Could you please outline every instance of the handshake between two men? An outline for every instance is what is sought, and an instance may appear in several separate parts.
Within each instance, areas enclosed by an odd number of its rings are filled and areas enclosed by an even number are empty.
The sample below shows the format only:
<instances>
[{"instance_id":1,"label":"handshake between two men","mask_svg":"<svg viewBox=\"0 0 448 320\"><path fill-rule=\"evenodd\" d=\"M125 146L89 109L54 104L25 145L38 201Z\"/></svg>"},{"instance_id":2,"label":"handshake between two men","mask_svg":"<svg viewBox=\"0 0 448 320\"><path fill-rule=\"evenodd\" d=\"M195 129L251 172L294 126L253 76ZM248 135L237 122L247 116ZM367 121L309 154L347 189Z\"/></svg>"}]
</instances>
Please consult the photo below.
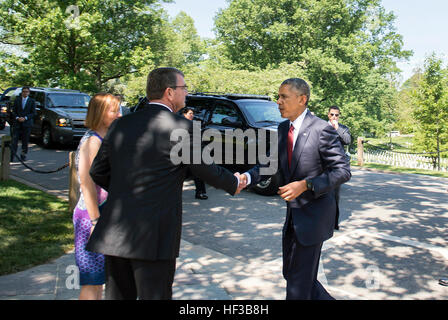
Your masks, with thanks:
<instances>
[{"instance_id":1,"label":"handshake between two men","mask_svg":"<svg viewBox=\"0 0 448 320\"><path fill-rule=\"evenodd\" d=\"M307 190L307 184L305 179L300 181L294 181L279 188L278 194L286 201L290 201L295 199ZM239 184L235 195L239 194L240 192L250 184L250 173L245 173L241 174L237 171L234 175L239 179Z\"/></svg>"}]
</instances>

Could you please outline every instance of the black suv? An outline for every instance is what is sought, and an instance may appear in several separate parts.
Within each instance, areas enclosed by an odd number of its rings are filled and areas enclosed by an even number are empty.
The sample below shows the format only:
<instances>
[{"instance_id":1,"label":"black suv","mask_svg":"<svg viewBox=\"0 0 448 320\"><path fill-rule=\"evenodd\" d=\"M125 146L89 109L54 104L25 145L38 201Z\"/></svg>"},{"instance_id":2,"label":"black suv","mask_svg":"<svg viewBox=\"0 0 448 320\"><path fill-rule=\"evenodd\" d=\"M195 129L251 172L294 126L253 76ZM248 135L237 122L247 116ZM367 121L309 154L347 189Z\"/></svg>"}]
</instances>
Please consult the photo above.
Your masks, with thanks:
<instances>
[{"instance_id":1,"label":"black suv","mask_svg":"<svg viewBox=\"0 0 448 320\"><path fill-rule=\"evenodd\" d=\"M218 130L221 134L221 144L228 147L222 147L222 161L216 163L228 168L234 172L238 171L242 173L253 167L259 160L258 156L259 152L258 138L260 131L264 131L267 140L274 138L277 139L277 128L280 123L285 120L281 116L276 103L267 96L238 94L198 93L193 94L189 94L186 99L186 106L194 110L194 120L201 121L202 125L202 132L211 129ZM244 137L243 143L244 157L244 161L236 159L237 152L237 148L236 144L241 144L242 140L225 138L227 133L235 131L236 129L240 129L244 132L248 129L252 129L256 133L256 137ZM279 185L279 177L275 174L269 179L257 185L253 188L255 192L264 195L273 195L277 193ZM135 107L131 108L132 111L138 111L148 101L143 97ZM250 157L248 151L252 144L256 146L256 158ZM225 152L226 148L232 148L233 151L230 157ZM270 144L268 140L265 144L268 148Z\"/></svg>"},{"instance_id":2,"label":"black suv","mask_svg":"<svg viewBox=\"0 0 448 320\"><path fill-rule=\"evenodd\" d=\"M30 87L30 97L36 101L36 115L34 119L31 135L42 139L43 146L47 148L52 146L54 143L67 144L74 142L79 141L87 130L84 124L90 99L89 95L78 90L58 89L50 88ZM8 103L11 107L13 103L13 98L20 96L21 88L17 88Z\"/></svg>"},{"instance_id":3,"label":"black suv","mask_svg":"<svg viewBox=\"0 0 448 320\"><path fill-rule=\"evenodd\" d=\"M9 103L15 95L17 87L11 87L7 89L0 95L0 130L2 130L5 128L6 122L10 123L10 105Z\"/></svg>"}]
</instances>

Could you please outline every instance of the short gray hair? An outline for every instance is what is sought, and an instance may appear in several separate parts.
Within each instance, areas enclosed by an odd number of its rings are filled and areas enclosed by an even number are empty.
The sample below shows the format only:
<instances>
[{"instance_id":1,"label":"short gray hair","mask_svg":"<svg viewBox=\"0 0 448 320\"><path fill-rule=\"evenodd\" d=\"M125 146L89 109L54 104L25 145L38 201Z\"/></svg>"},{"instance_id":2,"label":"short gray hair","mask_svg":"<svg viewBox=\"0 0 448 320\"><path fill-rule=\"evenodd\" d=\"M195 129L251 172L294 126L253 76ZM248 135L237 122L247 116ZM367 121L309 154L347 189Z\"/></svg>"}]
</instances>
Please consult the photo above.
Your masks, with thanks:
<instances>
[{"instance_id":1,"label":"short gray hair","mask_svg":"<svg viewBox=\"0 0 448 320\"><path fill-rule=\"evenodd\" d=\"M286 80L281 84L281 86L285 85L289 85L296 90L299 94L300 95L305 95L307 98L306 104L307 106L310 98L310 88L307 82L302 79L298 78L291 78Z\"/></svg>"}]
</instances>

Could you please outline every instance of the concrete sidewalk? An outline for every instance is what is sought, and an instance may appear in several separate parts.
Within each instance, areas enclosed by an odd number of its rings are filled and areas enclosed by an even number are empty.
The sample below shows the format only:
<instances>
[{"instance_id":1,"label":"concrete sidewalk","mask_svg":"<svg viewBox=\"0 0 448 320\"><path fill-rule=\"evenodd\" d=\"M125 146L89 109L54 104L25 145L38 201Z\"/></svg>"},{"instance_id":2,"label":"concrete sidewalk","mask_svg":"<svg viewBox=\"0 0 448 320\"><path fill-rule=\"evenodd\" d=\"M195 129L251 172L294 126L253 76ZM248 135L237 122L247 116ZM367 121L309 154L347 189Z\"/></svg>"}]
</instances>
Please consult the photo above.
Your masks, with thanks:
<instances>
[{"instance_id":1,"label":"concrete sidewalk","mask_svg":"<svg viewBox=\"0 0 448 320\"><path fill-rule=\"evenodd\" d=\"M253 259L245 263L241 261L204 247L182 240L179 258L177 260L177 268L173 288L173 299L180 300L231 300L235 299L254 300L284 300L286 284L282 276L282 261L279 259L269 262ZM0 300L77 300L80 291L77 285L77 270L73 251L51 262L17 273L0 277ZM66 200L66 196L56 190L47 190L43 187L29 182L17 176L13 176L14 179L33 187L50 193ZM353 295L349 295L331 291L332 295L338 299L344 299L357 298ZM319 279L326 287L327 283L320 264Z\"/></svg>"},{"instance_id":2,"label":"concrete sidewalk","mask_svg":"<svg viewBox=\"0 0 448 320\"><path fill-rule=\"evenodd\" d=\"M341 230L336 232L334 237L324 243L320 262L318 279L336 299L417 300L448 300L448 288L438 284L438 278L448 277L448 179L416 175L405 175L354 169L352 179L341 189ZM207 193L214 201L207 204L227 208L241 218L246 211L263 210L270 208L282 213L273 220L262 220L263 216L253 214L249 230L236 228L238 224L228 226L223 240L213 249L194 244L195 240L185 232L181 244L173 290L173 298L179 300L271 300L283 300L285 296L285 282L282 276L282 262L278 255L271 254L282 252L280 247L263 242L261 248L266 247L267 254L230 257L226 250L218 251L229 246L224 240L230 238L235 243L255 244L252 239L254 230L260 237L258 241L280 237L284 210L282 201L273 198L268 201L248 192L242 194L240 200L225 204L223 191L210 188ZM69 253L50 263L14 274L0 277L0 300L11 299L31 299L62 300L77 299L79 292L75 285L75 262L73 253ZM187 200L184 209L187 218L197 220L198 204ZM276 235L268 238L268 230L275 230ZM30 185L45 190L43 186ZM57 191L50 192L58 196Z\"/></svg>"},{"instance_id":3,"label":"concrete sidewalk","mask_svg":"<svg viewBox=\"0 0 448 320\"><path fill-rule=\"evenodd\" d=\"M252 261L246 264L214 251L182 240L181 245L181 254L177 261L177 267L173 289L173 300L231 300L235 299L254 300L283 300L285 296L285 282L281 275L281 261L277 261L267 264L260 264L256 261ZM79 295L79 288L76 284L77 276L73 251L47 264L38 266L18 273L0 277L0 300L77 300ZM352 297L342 295L337 292L331 292L337 299L347 299ZM325 280L324 275L320 273L319 278L324 284Z\"/></svg>"},{"instance_id":4,"label":"concrete sidewalk","mask_svg":"<svg viewBox=\"0 0 448 320\"><path fill-rule=\"evenodd\" d=\"M286 284L282 274L282 260L278 259L268 262L258 259L254 259L244 262L210 249L182 240L173 287L173 300L232 300L236 299L253 300L285 300ZM73 251L51 262L17 273L0 277L0 300L77 300L79 295L77 270ZM55 190L48 190L40 185L35 184L16 176L11 176L15 180L67 200L63 192ZM329 288L329 292L337 299L358 299L355 295L340 292ZM320 265L318 279L327 288L327 281Z\"/></svg>"}]
</instances>

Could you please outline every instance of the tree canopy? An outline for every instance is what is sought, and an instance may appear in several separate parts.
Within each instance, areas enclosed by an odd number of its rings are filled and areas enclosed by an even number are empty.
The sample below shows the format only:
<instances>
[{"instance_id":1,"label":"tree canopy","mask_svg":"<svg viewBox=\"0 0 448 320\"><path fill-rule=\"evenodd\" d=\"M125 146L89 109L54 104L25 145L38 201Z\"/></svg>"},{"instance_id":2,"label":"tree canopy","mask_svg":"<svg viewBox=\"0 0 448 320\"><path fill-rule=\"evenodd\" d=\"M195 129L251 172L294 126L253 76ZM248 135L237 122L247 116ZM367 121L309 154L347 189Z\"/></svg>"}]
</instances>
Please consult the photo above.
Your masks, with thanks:
<instances>
[{"instance_id":1,"label":"tree canopy","mask_svg":"<svg viewBox=\"0 0 448 320\"><path fill-rule=\"evenodd\" d=\"M0 2L0 18L1 22L0 43L20 46L24 54L20 56L3 52L3 76L16 80L21 80L33 85L63 86L85 90L92 92L102 90L106 82L136 71L149 61L157 62L163 58L167 41L160 27L162 23L160 1L152 0L97 0L77 2L77 5L69 5L68 1L47 0L23 1L5 0Z\"/></svg>"},{"instance_id":2,"label":"tree canopy","mask_svg":"<svg viewBox=\"0 0 448 320\"><path fill-rule=\"evenodd\" d=\"M416 126L414 143L416 151L434 152L448 150L448 70L443 68L443 61L433 54L425 60L424 72L418 82L418 84L412 93L414 108L413 115L416 121ZM434 158L438 157L435 154Z\"/></svg>"},{"instance_id":3,"label":"tree canopy","mask_svg":"<svg viewBox=\"0 0 448 320\"><path fill-rule=\"evenodd\" d=\"M360 127L365 127L368 123L373 132L380 131L384 128L384 123L391 114L389 106L385 105L395 90L389 87L390 82L387 76L398 71L395 60L408 58L412 52L401 49L403 45L401 36L394 31L393 23L395 18L392 13L387 13L378 0L232 0L227 9L221 10L215 19L217 38L222 44L222 54L240 68L248 70L278 66L282 63L300 62L302 69L297 74L305 74L311 83L314 98L311 104L317 114L324 115L329 105L338 104L344 110L348 106L353 106L352 110L344 113L348 115L348 120L354 124L354 119L350 119L351 115L356 116L358 120L362 119ZM377 97L368 97L373 92L377 93Z\"/></svg>"},{"instance_id":4,"label":"tree canopy","mask_svg":"<svg viewBox=\"0 0 448 320\"><path fill-rule=\"evenodd\" d=\"M80 1L73 5L61 0L43 0L25 1L1 0L0 5L0 85L5 87L14 85L55 86L86 91L91 94L106 90L124 94L127 102L133 104L145 91L146 76L152 67L173 66L183 70L192 91L267 94L274 98L282 81L290 77L300 77L306 80L312 87L310 110L325 119L329 105L338 105L342 112L341 122L349 126L354 138L359 135L376 136L397 129L413 133L411 112L415 102L410 93L421 84L413 80L411 85L398 92L395 80L398 70L395 62L409 58L411 52L403 49L402 37L394 29L395 16L381 7L381 0L229 0L227 7L219 11L215 18L216 39L200 39L194 24L194 20L183 12L171 19L160 4L173 0L98 0Z\"/></svg>"}]
</instances>

